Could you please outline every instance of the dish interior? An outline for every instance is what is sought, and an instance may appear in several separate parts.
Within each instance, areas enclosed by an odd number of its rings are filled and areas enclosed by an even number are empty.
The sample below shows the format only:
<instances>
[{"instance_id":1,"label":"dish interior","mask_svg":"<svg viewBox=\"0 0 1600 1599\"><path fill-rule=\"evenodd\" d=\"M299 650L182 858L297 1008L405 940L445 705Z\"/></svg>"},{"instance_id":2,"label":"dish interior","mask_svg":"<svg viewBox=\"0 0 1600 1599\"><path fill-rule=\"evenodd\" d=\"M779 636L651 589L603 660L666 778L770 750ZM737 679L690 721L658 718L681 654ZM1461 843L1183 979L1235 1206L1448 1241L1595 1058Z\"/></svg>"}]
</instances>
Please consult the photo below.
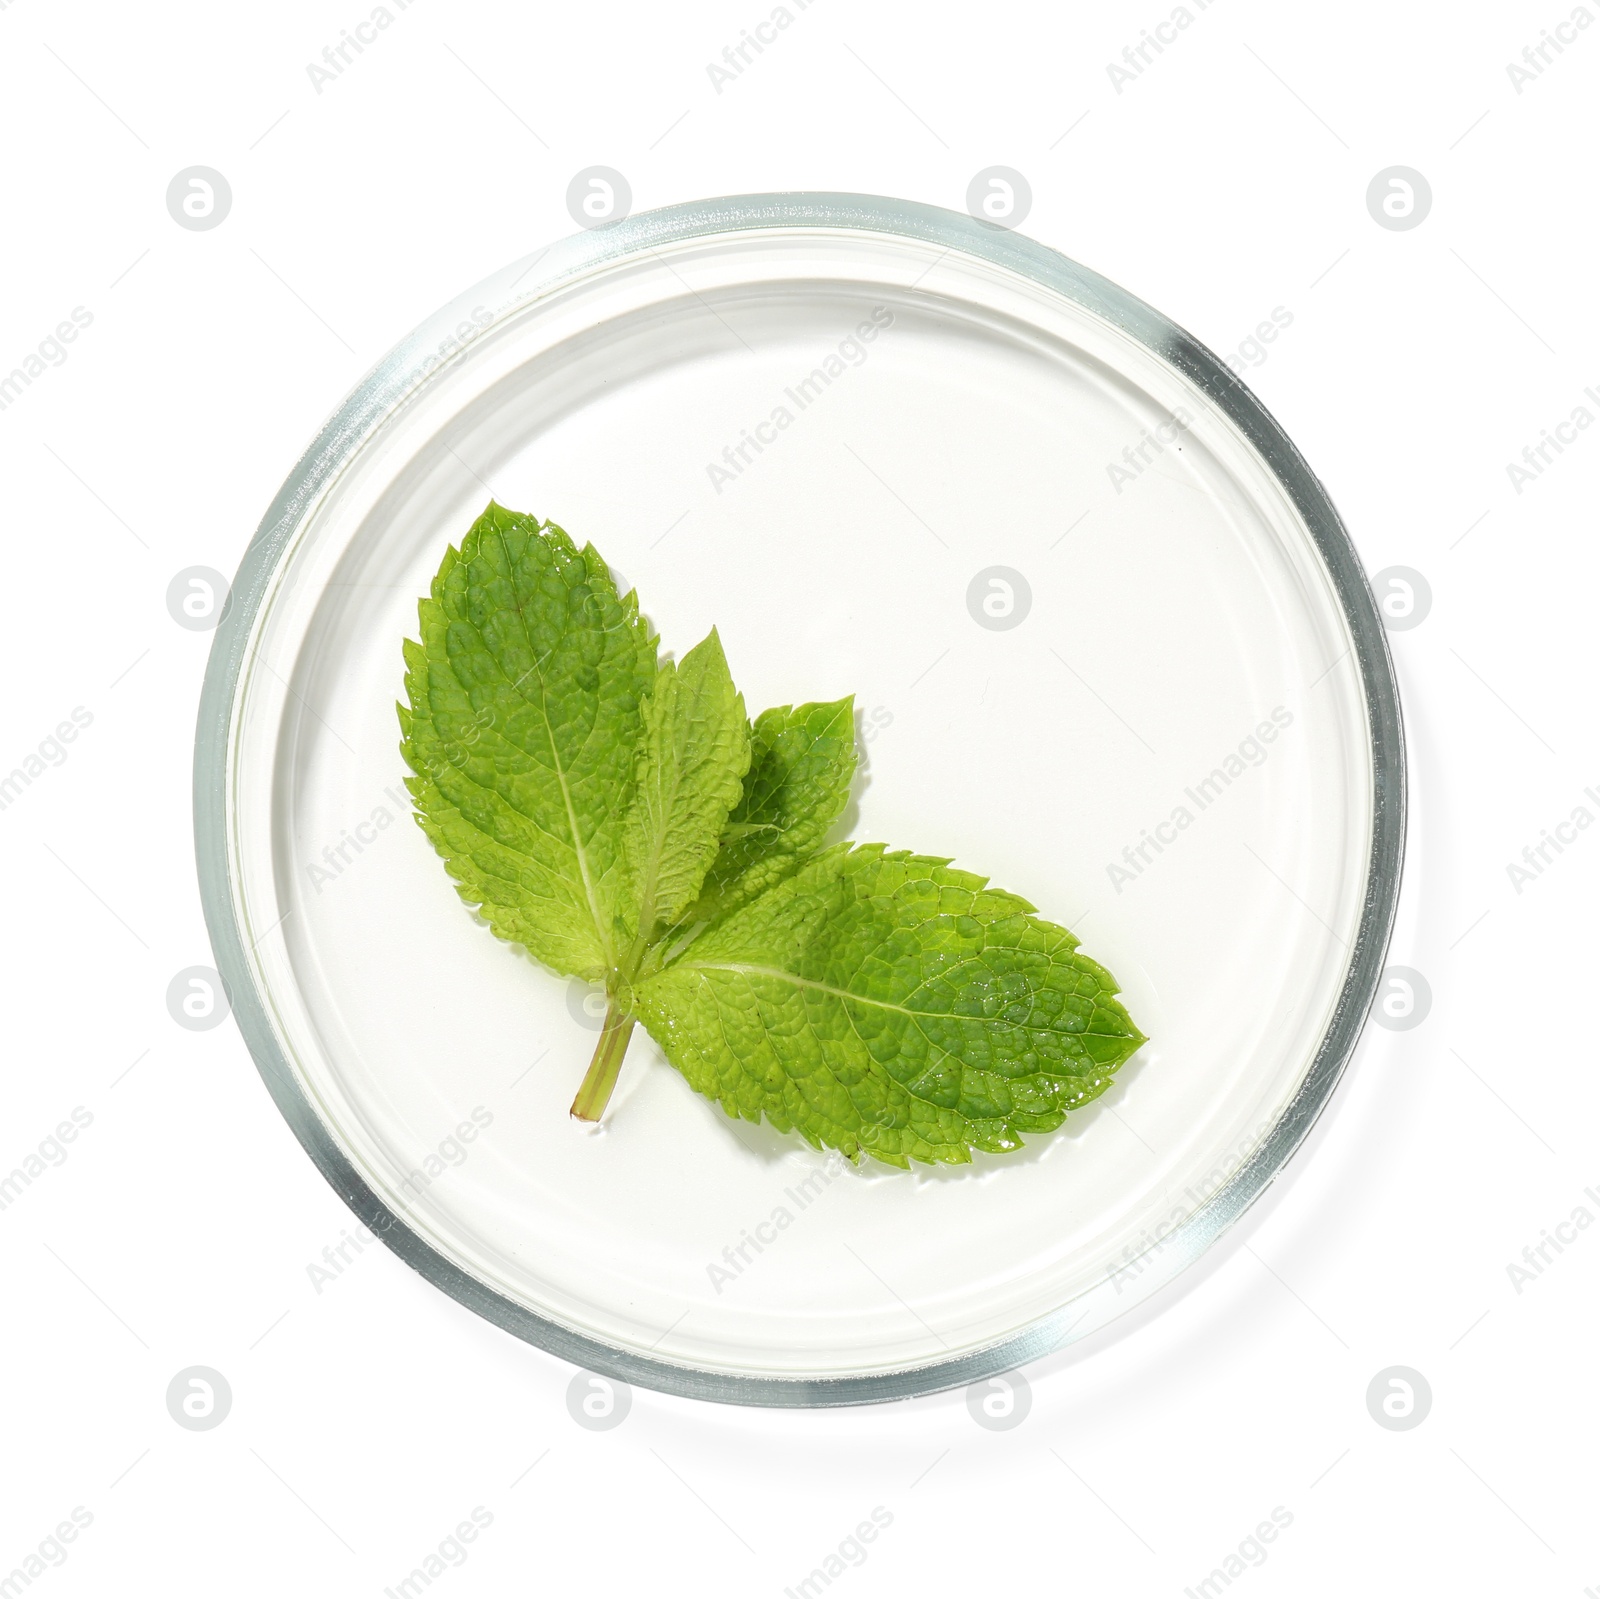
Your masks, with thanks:
<instances>
[{"instance_id":1,"label":"dish interior","mask_svg":"<svg viewBox=\"0 0 1600 1599\"><path fill-rule=\"evenodd\" d=\"M467 310L459 351L399 406L308 512L259 614L233 722L228 800L238 913L283 1051L328 1131L388 1205L444 1255L504 1297L607 1346L718 1374L810 1379L894 1372L990 1347L1096 1293L1096 1321L1139 1300L1172 1233L1255 1149L1304 1079L1339 998L1367 887L1373 772L1362 687L1341 606L1305 526L1258 454L1167 361L1087 310L1001 266L896 235L820 227L727 233L664 245L595 267L511 313ZM947 1169L852 1168L768 1127L735 1122L691 1091L640 1029L599 1130L567 1116L599 1027L586 994L495 939L464 905L408 811L395 715L403 640L441 557L491 497L592 540L679 655L716 625L749 708L856 694L864 773L843 835L942 856L1028 898L1114 972L1148 1043L1105 1096L1018 1152ZM991 567L1009 590L1024 619L1001 629L975 619L968 590ZM975 603L1004 611L1005 593L983 579Z\"/></svg>"}]
</instances>

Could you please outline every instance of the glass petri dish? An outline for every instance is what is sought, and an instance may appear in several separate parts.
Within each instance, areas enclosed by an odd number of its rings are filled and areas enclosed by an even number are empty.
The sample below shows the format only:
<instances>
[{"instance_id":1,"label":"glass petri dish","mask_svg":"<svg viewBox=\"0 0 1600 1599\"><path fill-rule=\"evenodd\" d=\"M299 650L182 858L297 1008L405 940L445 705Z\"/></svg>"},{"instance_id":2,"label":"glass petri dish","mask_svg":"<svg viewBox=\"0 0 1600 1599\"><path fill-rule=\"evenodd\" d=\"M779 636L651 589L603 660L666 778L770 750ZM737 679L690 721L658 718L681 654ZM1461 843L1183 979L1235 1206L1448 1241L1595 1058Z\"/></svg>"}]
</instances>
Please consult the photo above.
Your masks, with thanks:
<instances>
[{"instance_id":1,"label":"glass petri dish","mask_svg":"<svg viewBox=\"0 0 1600 1599\"><path fill-rule=\"evenodd\" d=\"M990 1376L1102 1328L1193 1262L1279 1173L1332 1093L1373 998L1399 890L1405 770L1397 692L1381 626L1354 551L1326 494L1283 432L1217 358L1145 304L1047 248L969 217L892 199L802 194L721 199L637 215L520 261L445 308L380 363L327 425L287 480L244 558L210 660L197 735L196 818L200 881L219 968L254 1061L306 1150L361 1220L429 1280L502 1328L593 1371L688 1396L765 1405L826 1405L902 1398ZM716 624L750 708L856 693L864 773L847 836L946 856L1029 898L1115 973L1148 1042L1106 1095L1019 1151L947 1169L856 1168L699 1099L640 1031L598 1132L566 1115L599 1026L587 995L496 940L460 901L408 810L394 708L417 603L441 557L491 497L594 541L680 653Z\"/></svg>"}]
</instances>

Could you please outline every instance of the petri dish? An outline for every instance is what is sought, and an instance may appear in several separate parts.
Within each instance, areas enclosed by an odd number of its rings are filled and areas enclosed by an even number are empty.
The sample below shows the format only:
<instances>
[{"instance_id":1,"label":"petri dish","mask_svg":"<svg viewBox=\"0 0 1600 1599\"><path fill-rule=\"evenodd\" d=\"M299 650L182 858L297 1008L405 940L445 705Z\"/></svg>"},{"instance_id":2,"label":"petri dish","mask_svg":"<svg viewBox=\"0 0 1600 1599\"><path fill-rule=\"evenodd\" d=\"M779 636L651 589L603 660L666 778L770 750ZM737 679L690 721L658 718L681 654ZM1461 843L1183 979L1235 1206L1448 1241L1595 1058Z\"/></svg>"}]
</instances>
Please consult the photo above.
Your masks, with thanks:
<instances>
[{"instance_id":1,"label":"petri dish","mask_svg":"<svg viewBox=\"0 0 1600 1599\"><path fill-rule=\"evenodd\" d=\"M218 966L255 1063L304 1148L364 1224L436 1285L507 1331L596 1373L704 1399L767 1405L849 1404L906 1397L989 1377L1104 1327L1191 1264L1279 1173L1331 1095L1372 1003L1398 895L1406 800L1399 702L1382 628L1351 543L1325 492L1286 436L1224 364L1153 309L1048 248L970 217L888 198L797 194L703 201L625 218L513 264L429 320L365 378L292 471L243 559L208 667L195 752L197 865ZM750 708L856 694L863 770L846 836L944 856L1029 899L1115 973L1148 1042L1104 1096L1018 1150L953 1169L856 1167L699 1099L640 1030L599 1130L567 1117L599 1026L590 995L498 941L460 901L409 811L395 715L404 639L442 553L492 497L593 541L678 652L716 625Z\"/></svg>"}]
</instances>

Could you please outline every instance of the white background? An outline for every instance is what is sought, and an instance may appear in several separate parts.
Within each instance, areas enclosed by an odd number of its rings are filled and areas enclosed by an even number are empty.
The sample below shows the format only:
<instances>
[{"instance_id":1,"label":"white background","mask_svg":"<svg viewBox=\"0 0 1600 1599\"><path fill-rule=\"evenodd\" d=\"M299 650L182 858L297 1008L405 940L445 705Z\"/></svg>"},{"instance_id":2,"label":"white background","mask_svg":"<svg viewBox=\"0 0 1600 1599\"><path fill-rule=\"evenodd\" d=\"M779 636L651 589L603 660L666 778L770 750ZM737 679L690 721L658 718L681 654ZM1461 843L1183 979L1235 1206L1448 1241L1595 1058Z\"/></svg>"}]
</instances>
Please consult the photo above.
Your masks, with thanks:
<instances>
[{"instance_id":1,"label":"white background","mask_svg":"<svg viewBox=\"0 0 1600 1599\"><path fill-rule=\"evenodd\" d=\"M1600 1189L1591 1026L1597 832L1586 832L1518 893L1506 868L1600 784L1592 722L1595 429L1517 492L1506 467L1597 388L1592 140L1600 28L1589 28L1518 91L1506 71L1569 7L1350 4L1335 13L1217 0L1119 95L1106 68L1172 7L1106 3L1064 20L1042 5L959 12L817 0L720 95L706 70L769 6L564 8L417 0L320 95L305 69L370 7L95 6L14 0L0 7L0 376L82 305L93 323L0 417L6 603L0 770L20 763L78 705L94 722L1 816L7 1017L0 1172L22 1161L78 1105L94 1122L0 1217L4 1386L0 1444L0 1578L80 1505L94 1521L24 1592L381 1595L480 1505L494 1520L430 1595L573 1591L781 1595L881 1506L893 1522L826 1591L1183 1594L1280 1506L1293 1522L1226 1591L1574 1595L1600 1583L1593 1461L1598 1227L1516 1286L1506 1268ZM1407 710L1413 786L1405 900L1391 960L1424 972L1435 997L1422 1026L1370 1034L1311 1147L1230 1240L1134 1326L1031 1367L1032 1413L1009 1432L977 1427L960 1392L893 1407L798 1415L703 1406L639 1390L621 1427L593 1434L568 1417L570 1368L495 1331L375 1248L318 1295L306 1269L351 1221L276 1114L234 1029L182 1031L164 1005L173 974L211 959L193 879L189 789L194 710L210 638L168 618L167 583L195 563L230 571L298 451L364 370L429 311L506 262L570 232L568 179L597 162L627 174L636 207L784 187L877 192L961 208L972 174L995 163L1023 171L1035 194L1025 231L1110 276L1226 355L1280 305L1294 321L1248 378L1327 483L1371 572L1399 563L1425 574L1434 598L1423 624L1391 636ZM168 180L196 163L224 172L235 202L215 231L186 232L166 212ZM191 1364L222 1371L235 1397L222 1426L193 1433L167 1415L167 1382ZM1426 174L1434 203L1422 226L1390 232L1368 215L1368 181L1396 163ZM1391 1432L1368 1415L1367 1384L1392 1364L1423 1372L1434 1400L1420 1427Z\"/></svg>"}]
</instances>

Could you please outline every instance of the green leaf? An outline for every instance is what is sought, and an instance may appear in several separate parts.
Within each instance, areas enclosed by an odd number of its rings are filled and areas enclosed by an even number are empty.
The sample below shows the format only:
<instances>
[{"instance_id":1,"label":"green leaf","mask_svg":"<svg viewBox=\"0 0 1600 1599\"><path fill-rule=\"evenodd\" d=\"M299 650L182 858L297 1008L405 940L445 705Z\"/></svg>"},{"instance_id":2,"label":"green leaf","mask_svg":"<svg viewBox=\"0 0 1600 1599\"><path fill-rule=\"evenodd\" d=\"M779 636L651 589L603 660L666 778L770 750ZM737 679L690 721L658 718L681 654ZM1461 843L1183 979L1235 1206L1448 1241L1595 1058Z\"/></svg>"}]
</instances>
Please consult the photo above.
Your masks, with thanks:
<instances>
[{"instance_id":1,"label":"green leaf","mask_svg":"<svg viewBox=\"0 0 1600 1599\"><path fill-rule=\"evenodd\" d=\"M818 845L846 807L857 763L852 695L838 701L771 708L758 718L751 732L752 755L741 797L729 817L720 849L691 918L708 921L733 911L795 870Z\"/></svg>"},{"instance_id":2,"label":"green leaf","mask_svg":"<svg viewBox=\"0 0 1600 1599\"><path fill-rule=\"evenodd\" d=\"M517 942L557 972L599 980L614 968L632 908L625 899L622 841L635 787L643 702L656 678L656 643L631 594L620 598L607 566L591 545L579 550L559 526L491 504L456 549L449 549L419 613L422 641L405 645L408 707L400 707L403 754L415 776L407 780L424 830L442 856L463 900L478 906L498 937Z\"/></svg>"},{"instance_id":3,"label":"green leaf","mask_svg":"<svg viewBox=\"0 0 1600 1599\"><path fill-rule=\"evenodd\" d=\"M853 1156L863 1150L888 1163L968 1161L971 1150L1002 1151L1019 1148L1024 1133L1048 1131L1109 1086L1114 1072L1143 1042L1105 969L1079 953L1073 934L1034 915L1032 905L936 858L886 852L882 846L838 845L704 933L676 961L632 990L632 1008L688 1081L731 1115L772 1124Z\"/></svg>"},{"instance_id":4,"label":"green leaf","mask_svg":"<svg viewBox=\"0 0 1600 1599\"><path fill-rule=\"evenodd\" d=\"M813 1143L897 1164L970 1161L972 1151L1010 1151L1102 1092L1142 1041L1105 970L1079 953L1074 935L1038 917L1029 903L939 859L823 841L845 810L856 765L852 700L778 707L749 724L715 630L678 663L658 663L656 637L591 545L579 550L560 527L491 504L442 564L419 610L420 642L405 643L407 704L398 708L417 817L468 904L478 906L492 929L558 972L605 984L608 1016L572 1114L593 1121L605 1111L636 1023L642 1021L690 1083L735 1116L768 1121Z\"/></svg>"},{"instance_id":5,"label":"green leaf","mask_svg":"<svg viewBox=\"0 0 1600 1599\"><path fill-rule=\"evenodd\" d=\"M624 840L636 932L647 940L660 928L672 926L700 890L731 809L740 799L751 757L751 740L742 697L734 687L716 630L675 665L668 661L659 668L652 694L644 706L644 725L637 766L637 789Z\"/></svg>"}]
</instances>

